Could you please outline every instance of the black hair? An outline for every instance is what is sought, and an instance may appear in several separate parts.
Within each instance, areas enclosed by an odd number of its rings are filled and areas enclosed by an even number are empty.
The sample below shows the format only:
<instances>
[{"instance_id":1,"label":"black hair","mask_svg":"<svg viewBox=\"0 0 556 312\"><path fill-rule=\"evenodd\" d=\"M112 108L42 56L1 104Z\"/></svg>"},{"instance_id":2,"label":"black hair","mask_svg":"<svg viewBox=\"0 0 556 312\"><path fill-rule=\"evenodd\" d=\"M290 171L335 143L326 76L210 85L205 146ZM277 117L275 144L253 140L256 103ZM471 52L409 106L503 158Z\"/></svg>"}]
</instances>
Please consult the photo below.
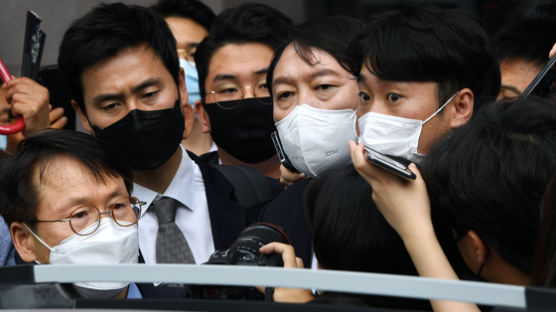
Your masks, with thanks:
<instances>
[{"instance_id":1,"label":"black hair","mask_svg":"<svg viewBox=\"0 0 556 312\"><path fill-rule=\"evenodd\" d=\"M188 18L200 25L208 32L210 29L215 16L214 12L206 5L200 1L196 0L158 0L156 4L152 5L151 8L163 16L163 18L174 17Z\"/></svg>"},{"instance_id":2,"label":"black hair","mask_svg":"<svg viewBox=\"0 0 556 312\"><path fill-rule=\"evenodd\" d=\"M443 9L432 6L406 5L381 12L371 17L363 31L356 36L349 48L352 53L350 67L354 74L359 74L363 64L376 76L384 80L415 82L436 82L438 86L438 100L440 105L446 101L457 91L463 88L470 88L474 95L474 111L478 110L483 103L495 99L500 90L500 72L498 63L494 55L489 37L477 19L468 12L458 9Z\"/></svg>"},{"instance_id":3,"label":"black hair","mask_svg":"<svg viewBox=\"0 0 556 312\"><path fill-rule=\"evenodd\" d=\"M556 287L556 240L553 238L556 237L556 174L553 174L544 194L541 207L541 222L535 248L531 281L531 285L547 287Z\"/></svg>"},{"instance_id":4,"label":"black hair","mask_svg":"<svg viewBox=\"0 0 556 312\"><path fill-rule=\"evenodd\" d=\"M274 74L274 70L282 55L285 49L291 44L296 53L306 62L312 65L316 64L320 60L315 60L312 50L314 48L324 51L331 55L346 71L350 71L348 65L351 56L347 49L352 38L363 29L364 24L357 19L345 16L323 16L316 17L300 25L290 28L288 35L288 39L276 50L275 55L271 63L267 76L267 86L272 96L272 82Z\"/></svg>"},{"instance_id":5,"label":"black hair","mask_svg":"<svg viewBox=\"0 0 556 312\"><path fill-rule=\"evenodd\" d=\"M287 37L287 30L293 23L289 17L276 9L262 4L247 3L237 7L231 8L223 11L215 18L209 34L200 44L197 49L195 55L195 61L199 79L200 94L203 99L206 95L205 84L211 59L216 51L220 48L228 44L260 43L269 46L272 50L276 50L279 45Z\"/></svg>"},{"instance_id":6,"label":"black hair","mask_svg":"<svg viewBox=\"0 0 556 312\"><path fill-rule=\"evenodd\" d=\"M16 221L33 225L36 220L37 207L39 203L41 190L36 185L34 180L35 174L39 172L39 176L42 180L42 172L47 169L49 165L61 157L68 157L75 160L92 173L98 182L104 182L105 177L122 177L129 194L133 188L131 171L122 159L118 157L115 151L89 134L70 130L57 130L47 129L23 140L19 145L17 153L4 159L0 166L0 213L8 225Z\"/></svg>"},{"instance_id":7,"label":"black hair","mask_svg":"<svg viewBox=\"0 0 556 312\"><path fill-rule=\"evenodd\" d=\"M499 61L522 58L526 61L543 66L548 60L548 54L556 40L556 7L555 1L535 1L531 3L528 2L517 6L510 16L506 19L507 21L497 32L494 37L494 47Z\"/></svg>"},{"instance_id":8,"label":"black hair","mask_svg":"<svg viewBox=\"0 0 556 312\"><path fill-rule=\"evenodd\" d=\"M176 48L176 42L173 35L164 19L157 13L147 8L135 5L127 5L120 3L100 4L79 19L73 22L69 29L65 33L59 50L58 65L69 87L72 99L76 101L84 113L86 113L83 97L82 75L85 70L103 61L115 56L123 50L144 45L153 50L160 59L178 86L179 82L179 63Z\"/></svg>"},{"instance_id":9,"label":"black hair","mask_svg":"<svg viewBox=\"0 0 556 312\"><path fill-rule=\"evenodd\" d=\"M370 272L392 274L417 275L416 270L402 240L382 215L375 205L372 199L372 190L370 186L357 172L351 164L345 167L330 170L314 178L307 186L304 192L303 205L306 218L312 238L314 251L320 265L326 269ZM401 308L407 305L396 305L402 302L406 304L414 301L396 298L368 298L375 301L375 305Z\"/></svg>"},{"instance_id":10,"label":"black hair","mask_svg":"<svg viewBox=\"0 0 556 312\"><path fill-rule=\"evenodd\" d=\"M516 101L499 102L485 107L468 124L456 129L434 146L422 163L422 174L428 186L432 206L443 213L451 226L459 236L469 230L475 231L491 249L496 250L504 260L525 274L530 274L534 243L539 223L539 208L544 190L552 172L556 169L556 106L543 99L530 97Z\"/></svg>"}]
</instances>

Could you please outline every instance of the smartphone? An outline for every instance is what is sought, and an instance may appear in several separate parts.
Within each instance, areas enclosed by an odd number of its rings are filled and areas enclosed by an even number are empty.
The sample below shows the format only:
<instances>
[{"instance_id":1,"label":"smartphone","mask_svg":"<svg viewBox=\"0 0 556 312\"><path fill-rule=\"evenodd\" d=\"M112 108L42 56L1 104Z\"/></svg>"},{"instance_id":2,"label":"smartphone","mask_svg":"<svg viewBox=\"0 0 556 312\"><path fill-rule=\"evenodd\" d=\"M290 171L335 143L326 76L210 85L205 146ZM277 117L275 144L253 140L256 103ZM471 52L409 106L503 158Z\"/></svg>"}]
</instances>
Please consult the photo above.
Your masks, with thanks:
<instances>
[{"instance_id":1,"label":"smartphone","mask_svg":"<svg viewBox=\"0 0 556 312\"><path fill-rule=\"evenodd\" d=\"M364 148L367 150L367 160L371 163L388 171L405 179L413 180L416 179L416 175L404 164L396 160L389 156L383 154L367 147Z\"/></svg>"},{"instance_id":2,"label":"smartphone","mask_svg":"<svg viewBox=\"0 0 556 312\"><path fill-rule=\"evenodd\" d=\"M271 138L272 140L278 156L281 163L286 168L290 170L295 172L299 172L291 163L284 151L279 135L277 131L273 131L271 134Z\"/></svg>"},{"instance_id":3,"label":"smartphone","mask_svg":"<svg viewBox=\"0 0 556 312\"><path fill-rule=\"evenodd\" d=\"M521 97L526 97L530 95L533 95L548 99L553 103L556 103L556 54L548 62L542 70L541 70L522 94Z\"/></svg>"}]
</instances>

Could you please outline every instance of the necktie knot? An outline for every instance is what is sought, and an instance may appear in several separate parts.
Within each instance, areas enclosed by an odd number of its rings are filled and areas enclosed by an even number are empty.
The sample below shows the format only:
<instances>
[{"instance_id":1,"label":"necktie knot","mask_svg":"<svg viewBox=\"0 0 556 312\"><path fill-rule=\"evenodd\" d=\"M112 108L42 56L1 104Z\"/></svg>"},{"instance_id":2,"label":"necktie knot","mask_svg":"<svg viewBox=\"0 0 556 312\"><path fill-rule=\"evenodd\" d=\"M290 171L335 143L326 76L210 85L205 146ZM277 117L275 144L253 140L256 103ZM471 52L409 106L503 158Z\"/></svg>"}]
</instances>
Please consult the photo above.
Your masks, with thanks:
<instances>
[{"instance_id":1,"label":"necktie knot","mask_svg":"<svg viewBox=\"0 0 556 312\"><path fill-rule=\"evenodd\" d=\"M177 208L179 204L177 201L169 197L162 197L154 202L153 201L154 210L158 220L159 224L165 224L174 222Z\"/></svg>"}]
</instances>

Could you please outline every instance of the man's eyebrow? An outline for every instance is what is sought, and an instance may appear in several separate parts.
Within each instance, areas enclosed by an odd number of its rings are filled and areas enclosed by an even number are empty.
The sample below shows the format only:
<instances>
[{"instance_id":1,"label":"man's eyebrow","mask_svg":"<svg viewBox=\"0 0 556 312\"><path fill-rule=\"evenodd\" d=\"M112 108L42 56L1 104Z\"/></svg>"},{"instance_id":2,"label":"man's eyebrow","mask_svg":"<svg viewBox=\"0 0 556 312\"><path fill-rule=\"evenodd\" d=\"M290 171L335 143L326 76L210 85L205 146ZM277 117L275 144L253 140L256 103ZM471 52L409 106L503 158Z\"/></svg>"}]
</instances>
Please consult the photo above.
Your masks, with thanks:
<instances>
[{"instance_id":1,"label":"man's eyebrow","mask_svg":"<svg viewBox=\"0 0 556 312\"><path fill-rule=\"evenodd\" d=\"M80 196L78 197L74 197L64 200L60 201L63 203L55 209L58 210L67 210L69 207L72 211L74 207L79 205L86 204L88 200L87 197L84 197Z\"/></svg>"},{"instance_id":2,"label":"man's eyebrow","mask_svg":"<svg viewBox=\"0 0 556 312\"><path fill-rule=\"evenodd\" d=\"M522 94L522 92L516 87L512 85L508 85L502 84L501 87L501 89L504 89L512 92L518 95Z\"/></svg>"},{"instance_id":3,"label":"man's eyebrow","mask_svg":"<svg viewBox=\"0 0 556 312\"><path fill-rule=\"evenodd\" d=\"M323 69L309 75L309 78L312 79L318 78L318 77L330 75L339 76L339 72L338 74L336 71L329 69Z\"/></svg>"},{"instance_id":4,"label":"man's eyebrow","mask_svg":"<svg viewBox=\"0 0 556 312\"><path fill-rule=\"evenodd\" d=\"M109 198L113 198L117 196L119 197L123 196L127 196L128 194L126 189L123 189L119 188L109 194L108 196Z\"/></svg>"},{"instance_id":5,"label":"man's eyebrow","mask_svg":"<svg viewBox=\"0 0 556 312\"><path fill-rule=\"evenodd\" d=\"M136 93L148 87L152 86L156 86L161 84L161 79L157 78L152 78L142 82L138 85L132 88L132 93Z\"/></svg>"},{"instance_id":6,"label":"man's eyebrow","mask_svg":"<svg viewBox=\"0 0 556 312\"><path fill-rule=\"evenodd\" d=\"M340 76L340 74L333 70L329 69L323 69L308 75L309 80L310 80L323 76L332 75L336 76ZM273 85L282 84L280 83L289 84L295 84L295 82L293 78L288 76L278 76L273 79Z\"/></svg>"},{"instance_id":7,"label":"man's eyebrow","mask_svg":"<svg viewBox=\"0 0 556 312\"><path fill-rule=\"evenodd\" d=\"M361 74L360 74L355 78L357 78L357 82L363 82L363 84L366 80L365 76Z\"/></svg>"},{"instance_id":8,"label":"man's eyebrow","mask_svg":"<svg viewBox=\"0 0 556 312\"><path fill-rule=\"evenodd\" d=\"M116 93L112 94L102 94L93 98L93 102L97 104L104 103L102 102L113 100L121 100L124 98L124 94L122 93Z\"/></svg>"},{"instance_id":9,"label":"man's eyebrow","mask_svg":"<svg viewBox=\"0 0 556 312\"><path fill-rule=\"evenodd\" d=\"M225 80L236 79L237 77L237 76L229 74L218 74L213 78L213 82L215 82Z\"/></svg>"},{"instance_id":10,"label":"man's eyebrow","mask_svg":"<svg viewBox=\"0 0 556 312\"><path fill-rule=\"evenodd\" d=\"M102 94L97 96L93 98L93 102L98 104L106 101L115 100L123 100L126 96L122 93L113 93L111 94ZM148 86L159 85L161 82L161 80L157 78L153 78L142 82L138 85L132 88L132 93L136 93L145 88L150 87Z\"/></svg>"},{"instance_id":11,"label":"man's eyebrow","mask_svg":"<svg viewBox=\"0 0 556 312\"><path fill-rule=\"evenodd\" d=\"M258 70L253 73L256 75L267 74L268 72L268 67L264 68Z\"/></svg>"},{"instance_id":12,"label":"man's eyebrow","mask_svg":"<svg viewBox=\"0 0 556 312\"><path fill-rule=\"evenodd\" d=\"M276 78L275 76L272 82L273 85L282 84L290 84L292 85L296 83L292 77L284 76L277 76Z\"/></svg>"},{"instance_id":13,"label":"man's eyebrow","mask_svg":"<svg viewBox=\"0 0 556 312\"><path fill-rule=\"evenodd\" d=\"M65 209L63 210L70 208L73 210L74 207L80 205L89 205L90 202L88 197L80 196L76 197L70 198L63 202L63 204L59 206L58 210ZM106 195L106 199L114 199L117 197L119 198L128 195L127 190L118 189ZM98 207L96 208L102 209L105 207Z\"/></svg>"}]
</instances>

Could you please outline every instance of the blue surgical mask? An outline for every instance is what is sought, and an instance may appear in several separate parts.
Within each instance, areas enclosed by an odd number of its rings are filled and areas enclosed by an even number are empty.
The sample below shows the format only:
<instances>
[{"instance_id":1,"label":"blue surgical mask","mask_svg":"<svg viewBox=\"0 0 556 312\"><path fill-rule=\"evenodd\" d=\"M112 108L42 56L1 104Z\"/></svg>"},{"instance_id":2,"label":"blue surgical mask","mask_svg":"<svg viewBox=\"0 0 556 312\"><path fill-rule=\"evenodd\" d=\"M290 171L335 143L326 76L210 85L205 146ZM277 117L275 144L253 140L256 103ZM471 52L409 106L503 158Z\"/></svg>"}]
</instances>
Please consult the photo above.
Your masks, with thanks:
<instances>
[{"instance_id":1,"label":"blue surgical mask","mask_svg":"<svg viewBox=\"0 0 556 312\"><path fill-rule=\"evenodd\" d=\"M188 103L193 107L195 102L201 99L200 95L198 74L196 68L196 66L194 62L183 59L179 59L180 67L184 69L185 73L185 81L188 94Z\"/></svg>"},{"instance_id":2,"label":"blue surgical mask","mask_svg":"<svg viewBox=\"0 0 556 312\"><path fill-rule=\"evenodd\" d=\"M6 150L7 144L7 137L3 135L0 135L0 149L2 150Z\"/></svg>"}]
</instances>

